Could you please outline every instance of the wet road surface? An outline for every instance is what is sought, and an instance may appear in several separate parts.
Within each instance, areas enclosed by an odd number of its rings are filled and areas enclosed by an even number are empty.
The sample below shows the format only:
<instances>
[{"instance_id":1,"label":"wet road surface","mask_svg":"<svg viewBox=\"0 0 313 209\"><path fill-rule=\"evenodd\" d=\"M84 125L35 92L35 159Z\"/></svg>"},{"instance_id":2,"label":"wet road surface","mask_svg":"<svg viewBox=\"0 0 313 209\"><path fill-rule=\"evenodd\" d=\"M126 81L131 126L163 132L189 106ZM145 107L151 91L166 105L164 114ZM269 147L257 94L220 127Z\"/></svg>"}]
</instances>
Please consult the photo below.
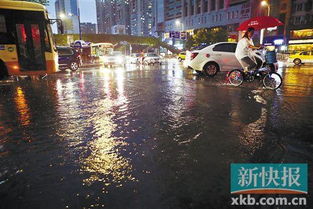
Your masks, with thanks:
<instances>
[{"instance_id":1,"label":"wet road surface","mask_svg":"<svg viewBox=\"0 0 313 209\"><path fill-rule=\"evenodd\" d=\"M160 67L134 67L126 69L86 69L73 73L68 72L50 76L41 80L26 80L0 84L0 208L49 208L53 209L68 208L149 209L230 208L230 163L262 162L267 163L309 163L309 177L312 176L313 160L313 67L283 68L279 70L284 79L284 85L277 91L264 90L257 84L246 84L240 87L233 87L226 84L223 74L213 78L206 78L195 75L173 61ZM312 192L312 178L309 178L309 193ZM310 193L309 200L312 204Z\"/></svg>"}]
</instances>

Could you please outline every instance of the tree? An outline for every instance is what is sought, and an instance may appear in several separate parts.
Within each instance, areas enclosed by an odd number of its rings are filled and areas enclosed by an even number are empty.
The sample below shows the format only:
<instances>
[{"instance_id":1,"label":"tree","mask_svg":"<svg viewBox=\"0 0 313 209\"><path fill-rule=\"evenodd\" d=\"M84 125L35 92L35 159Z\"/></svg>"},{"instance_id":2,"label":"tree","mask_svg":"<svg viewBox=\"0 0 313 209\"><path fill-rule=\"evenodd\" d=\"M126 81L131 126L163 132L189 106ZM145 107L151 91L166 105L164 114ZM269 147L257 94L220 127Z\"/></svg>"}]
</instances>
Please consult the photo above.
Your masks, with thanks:
<instances>
[{"instance_id":1,"label":"tree","mask_svg":"<svg viewBox=\"0 0 313 209\"><path fill-rule=\"evenodd\" d=\"M23 0L21 1L26 1L38 3L45 5L49 5L49 0Z\"/></svg>"},{"instance_id":2,"label":"tree","mask_svg":"<svg viewBox=\"0 0 313 209\"><path fill-rule=\"evenodd\" d=\"M186 48L196 47L202 45L208 45L219 42L226 41L227 41L227 33L226 29L222 28L203 28L195 30L195 31L193 36L188 37L188 39L186 43Z\"/></svg>"}]
</instances>

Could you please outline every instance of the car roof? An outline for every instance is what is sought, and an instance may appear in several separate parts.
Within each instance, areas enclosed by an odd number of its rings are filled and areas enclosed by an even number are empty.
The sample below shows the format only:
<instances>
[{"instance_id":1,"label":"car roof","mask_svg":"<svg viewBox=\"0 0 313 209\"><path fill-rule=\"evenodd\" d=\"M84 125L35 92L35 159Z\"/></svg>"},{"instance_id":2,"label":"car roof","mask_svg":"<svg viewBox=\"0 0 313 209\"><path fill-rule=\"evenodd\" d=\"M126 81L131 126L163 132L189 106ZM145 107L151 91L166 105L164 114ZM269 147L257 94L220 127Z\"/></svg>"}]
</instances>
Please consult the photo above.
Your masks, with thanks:
<instances>
[{"instance_id":1,"label":"car roof","mask_svg":"<svg viewBox=\"0 0 313 209\"><path fill-rule=\"evenodd\" d=\"M219 43L215 43L208 46L206 47L210 47L215 46L221 44L237 44L237 42L217 42Z\"/></svg>"},{"instance_id":2,"label":"car roof","mask_svg":"<svg viewBox=\"0 0 313 209\"><path fill-rule=\"evenodd\" d=\"M237 44L237 42L217 42L219 43L215 43L208 46L198 51L200 51L210 49L216 46L216 45L225 44Z\"/></svg>"}]
</instances>

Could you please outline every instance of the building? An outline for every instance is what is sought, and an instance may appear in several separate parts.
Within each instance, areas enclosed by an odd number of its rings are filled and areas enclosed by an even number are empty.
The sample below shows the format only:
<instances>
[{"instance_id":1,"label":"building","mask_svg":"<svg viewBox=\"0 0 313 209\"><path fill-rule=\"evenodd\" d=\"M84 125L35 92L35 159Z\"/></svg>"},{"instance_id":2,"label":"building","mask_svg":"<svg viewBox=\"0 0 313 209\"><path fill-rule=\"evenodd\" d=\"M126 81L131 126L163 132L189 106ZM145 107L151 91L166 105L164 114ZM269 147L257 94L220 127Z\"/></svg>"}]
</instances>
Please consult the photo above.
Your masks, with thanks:
<instances>
[{"instance_id":1,"label":"building","mask_svg":"<svg viewBox=\"0 0 313 209\"><path fill-rule=\"evenodd\" d=\"M209 28L223 26L232 26L231 31L241 22L251 17L251 2L247 0L232 0L227 1L223 0L181 0L182 12L180 18L180 13L176 12L176 18L168 19L165 24L165 31L167 32L175 30L176 31L185 31L197 29L202 28Z\"/></svg>"},{"instance_id":2,"label":"building","mask_svg":"<svg viewBox=\"0 0 313 209\"><path fill-rule=\"evenodd\" d=\"M162 1L155 0L156 4L161 5L163 9L164 19L163 23L160 22L156 16L153 20L157 20L154 25L157 32L163 32L163 39L167 39L169 44L178 45L175 47L181 48L183 41L179 40L181 38L172 38L171 34L177 34L176 32L186 32L193 35L195 29L223 27L226 28L229 33L229 40L234 41L238 39L238 32L236 29L240 23L250 18L253 13L257 13L256 9L259 2L252 0L163 0L163 6L160 2ZM182 34L180 36L182 39Z\"/></svg>"},{"instance_id":3,"label":"building","mask_svg":"<svg viewBox=\"0 0 313 209\"><path fill-rule=\"evenodd\" d=\"M130 34L131 30L130 23L130 19L129 0L96 0L97 17L98 33L104 33L111 34L115 32L117 28L120 34L121 32L120 28L125 28L125 30L123 30L123 34Z\"/></svg>"},{"instance_id":4,"label":"building","mask_svg":"<svg viewBox=\"0 0 313 209\"><path fill-rule=\"evenodd\" d=\"M313 0L269 0L268 4L270 11L270 16L274 16L284 23L284 25L273 28L267 31L265 35L265 41L274 44L279 47L283 50L287 49L292 52L295 51L313 51L313 11ZM268 13L263 13L263 15L268 15ZM263 8L263 11L269 9Z\"/></svg>"},{"instance_id":5,"label":"building","mask_svg":"<svg viewBox=\"0 0 313 209\"><path fill-rule=\"evenodd\" d=\"M78 0L55 0L55 5L56 17L62 19L63 27L65 35L66 34L78 34L80 29L79 28L79 23L80 21L79 16L80 14L79 9Z\"/></svg>"},{"instance_id":6,"label":"building","mask_svg":"<svg viewBox=\"0 0 313 209\"><path fill-rule=\"evenodd\" d=\"M91 23L87 22L88 23L81 23L80 25L81 29L81 33L84 34L96 34L97 32L96 28L96 24L95 23Z\"/></svg>"},{"instance_id":7,"label":"building","mask_svg":"<svg viewBox=\"0 0 313 209\"><path fill-rule=\"evenodd\" d=\"M181 0L165 0L164 3L164 13L165 21L167 21L180 18L182 17L182 5L183 1Z\"/></svg>"},{"instance_id":8,"label":"building","mask_svg":"<svg viewBox=\"0 0 313 209\"><path fill-rule=\"evenodd\" d=\"M157 37L161 36L164 31L165 12L164 4L164 0L153 0L153 4L152 9L153 7L152 14L152 34Z\"/></svg>"},{"instance_id":9,"label":"building","mask_svg":"<svg viewBox=\"0 0 313 209\"><path fill-rule=\"evenodd\" d=\"M153 32L152 28L153 22L152 14L153 14L153 0L129 0L130 10L131 33L132 35L143 36L152 36ZM157 13L154 13L155 14L157 15Z\"/></svg>"},{"instance_id":10,"label":"building","mask_svg":"<svg viewBox=\"0 0 313 209\"><path fill-rule=\"evenodd\" d=\"M288 51L313 51L313 0L291 0L291 9L290 20L287 29L287 35L289 36L288 45Z\"/></svg>"}]
</instances>

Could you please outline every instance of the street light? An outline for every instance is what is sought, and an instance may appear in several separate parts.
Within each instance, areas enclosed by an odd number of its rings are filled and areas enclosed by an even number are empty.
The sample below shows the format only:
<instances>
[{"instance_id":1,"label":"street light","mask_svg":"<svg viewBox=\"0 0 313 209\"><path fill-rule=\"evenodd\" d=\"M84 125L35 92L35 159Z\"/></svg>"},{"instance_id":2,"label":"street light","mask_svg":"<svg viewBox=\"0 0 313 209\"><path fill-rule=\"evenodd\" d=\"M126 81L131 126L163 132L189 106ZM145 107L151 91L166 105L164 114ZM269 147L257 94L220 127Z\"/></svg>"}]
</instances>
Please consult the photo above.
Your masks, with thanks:
<instances>
[{"instance_id":1,"label":"street light","mask_svg":"<svg viewBox=\"0 0 313 209\"><path fill-rule=\"evenodd\" d=\"M176 20L175 23L177 27L180 26L181 26L180 29L181 33L183 30L183 24L180 20Z\"/></svg>"},{"instance_id":2,"label":"street light","mask_svg":"<svg viewBox=\"0 0 313 209\"><path fill-rule=\"evenodd\" d=\"M265 7L266 6L267 7L268 15L269 17L270 15L270 6L267 1L263 0L261 3L261 6Z\"/></svg>"},{"instance_id":3,"label":"street light","mask_svg":"<svg viewBox=\"0 0 313 209\"><path fill-rule=\"evenodd\" d=\"M59 19L65 19L66 17L64 13L60 13L59 17L61 18Z\"/></svg>"},{"instance_id":4,"label":"street light","mask_svg":"<svg viewBox=\"0 0 313 209\"><path fill-rule=\"evenodd\" d=\"M67 15L63 13L60 13L59 16L61 20L64 20L68 17L70 17L75 16L71 13L68 13ZM78 10L78 18L79 30L79 34L80 40L82 40L82 36L80 22L80 13Z\"/></svg>"},{"instance_id":5,"label":"street light","mask_svg":"<svg viewBox=\"0 0 313 209\"><path fill-rule=\"evenodd\" d=\"M81 41L82 39L81 25L80 14L80 10L78 7L78 16L79 30L79 35Z\"/></svg>"},{"instance_id":6,"label":"street light","mask_svg":"<svg viewBox=\"0 0 313 209\"><path fill-rule=\"evenodd\" d=\"M270 6L268 2L264 0L261 2L261 6L263 7L267 7L268 16L270 16ZM263 44L264 34L265 29L261 29L260 42L260 44Z\"/></svg>"}]
</instances>

